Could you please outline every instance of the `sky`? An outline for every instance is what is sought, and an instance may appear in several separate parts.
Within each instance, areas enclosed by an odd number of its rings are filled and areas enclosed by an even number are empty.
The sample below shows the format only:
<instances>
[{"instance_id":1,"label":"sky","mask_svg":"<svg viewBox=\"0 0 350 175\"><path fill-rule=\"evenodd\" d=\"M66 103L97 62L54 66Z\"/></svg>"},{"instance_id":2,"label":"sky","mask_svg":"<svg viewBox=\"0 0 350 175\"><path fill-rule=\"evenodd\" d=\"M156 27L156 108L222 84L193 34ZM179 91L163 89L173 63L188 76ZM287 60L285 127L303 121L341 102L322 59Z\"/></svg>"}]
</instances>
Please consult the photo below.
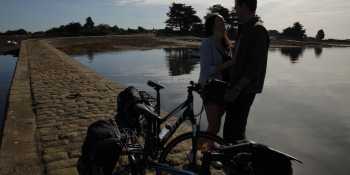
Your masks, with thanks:
<instances>
[{"instance_id":1,"label":"sky","mask_svg":"<svg viewBox=\"0 0 350 175\"><path fill-rule=\"evenodd\" d=\"M87 17L91 17L95 25L103 23L112 26L116 25L125 29L130 28L135 30L139 26L148 29L163 29L167 25L163 22L167 19L166 13L168 12L172 2L185 4L192 7L197 11L196 15L203 19L204 15L208 12L208 8L216 4L220 4L224 7L230 10L234 5L234 0L140 0L29 0L0 0L0 32L5 32L8 30L14 30L23 29L29 32L43 31L73 22L80 22L83 26ZM307 35L314 37L321 28L325 33L325 38L342 39L350 39L350 22L350 0L268 0L258 0L257 14L261 17L267 30L276 30L280 32L287 27L292 27L294 22L299 22L303 25Z\"/></svg>"}]
</instances>

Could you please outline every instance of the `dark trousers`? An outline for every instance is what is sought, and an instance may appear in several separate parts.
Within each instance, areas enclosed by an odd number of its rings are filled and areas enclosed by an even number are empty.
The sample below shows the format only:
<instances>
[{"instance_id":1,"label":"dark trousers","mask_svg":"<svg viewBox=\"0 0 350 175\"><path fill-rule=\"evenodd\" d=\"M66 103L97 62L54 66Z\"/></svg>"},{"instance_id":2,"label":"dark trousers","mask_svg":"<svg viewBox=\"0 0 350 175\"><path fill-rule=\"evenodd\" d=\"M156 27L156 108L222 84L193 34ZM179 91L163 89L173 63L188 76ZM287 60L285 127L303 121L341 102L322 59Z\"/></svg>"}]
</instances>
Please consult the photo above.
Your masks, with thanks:
<instances>
[{"instance_id":1,"label":"dark trousers","mask_svg":"<svg viewBox=\"0 0 350 175\"><path fill-rule=\"evenodd\" d=\"M227 142L232 143L236 143L236 140L240 140L244 139L244 133L246 129L247 121L251 105L252 105L256 95L255 93L248 93L240 92L239 96L236 98L234 102L230 103L227 102L226 111L226 115L223 132L223 137Z\"/></svg>"}]
</instances>

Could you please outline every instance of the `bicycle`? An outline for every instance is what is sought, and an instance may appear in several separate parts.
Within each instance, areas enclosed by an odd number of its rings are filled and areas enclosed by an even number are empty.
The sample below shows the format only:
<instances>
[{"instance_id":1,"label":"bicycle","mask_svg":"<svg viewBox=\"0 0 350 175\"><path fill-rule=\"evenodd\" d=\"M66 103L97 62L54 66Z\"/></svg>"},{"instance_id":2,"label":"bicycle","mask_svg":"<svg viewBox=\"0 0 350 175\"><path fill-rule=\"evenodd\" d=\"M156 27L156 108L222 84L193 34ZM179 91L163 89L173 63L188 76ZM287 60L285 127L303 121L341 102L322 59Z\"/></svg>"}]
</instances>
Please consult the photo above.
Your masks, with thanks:
<instances>
[{"instance_id":1,"label":"bicycle","mask_svg":"<svg viewBox=\"0 0 350 175\"><path fill-rule=\"evenodd\" d=\"M238 141L239 143L235 145L227 146L229 145L222 145L220 147L213 145L212 150L216 151L214 152L203 151L202 165L199 175L211 175L211 173L218 174L246 175L261 174L286 174L291 175L293 172L290 161L293 160L302 163L301 161L291 156L273 149L266 146L250 140L246 139L244 140ZM221 161L225 166L220 170L213 171L210 167L210 161Z\"/></svg>"},{"instance_id":2,"label":"bicycle","mask_svg":"<svg viewBox=\"0 0 350 175\"><path fill-rule=\"evenodd\" d=\"M193 91L199 94L203 93L203 86L200 84L196 84L192 81L190 82L190 86L186 87L188 92L187 99L166 116L162 119L156 119L155 115L160 116L160 90L165 88L159 82L151 80L146 83L157 91L157 98L154 98L144 91L140 91L140 95L145 99L145 104L148 111L138 112L143 116L140 120L140 122L146 117L152 116L153 120L147 120L147 124L145 143L148 147L146 152L152 159L157 160L157 158L159 163L180 169L185 169L192 172L198 173L200 169L200 159L202 156L200 151L206 150L206 145L198 147L197 146L198 139L205 139L214 141L214 145L228 145L228 143L220 137L214 134L201 131L199 131L199 127L197 124L193 109ZM181 116L176 121L173 126L168 127L169 131L161 138L159 137L160 131L160 125L168 121L173 116L183 109L185 109ZM192 132L185 133L176 137L165 146L165 145L171 138L175 132L185 120L189 120L192 128ZM191 163L188 159L188 155L192 157L193 161ZM158 171L159 174L166 174L166 171ZM135 129L126 129L132 131ZM144 129L142 127L138 129ZM138 148L141 145L137 145ZM134 149L131 146L130 149ZM146 136L149 134L150 137ZM200 113L204 110L202 109Z\"/></svg>"},{"instance_id":3,"label":"bicycle","mask_svg":"<svg viewBox=\"0 0 350 175\"><path fill-rule=\"evenodd\" d=\"M193 175L195 173L175 168L162 164L148 160L149 152L148 152L150 144L149 140L151 136L151 128L152 126L148 123L147 127L145 139L144 150L133 129L124 128L120 128L121 134L122 134L121 141L126 150L128 154L128 158L130 162L128 166L114 175L122 174L126 172L131 172L132 175L140 174L141 175L145 175L147 167L150 167L147 169L156 169L156 171L166 172L166 173L178 175ZM134 109L139 113L145 116L145 119L150 123L153 121L159 121L162 119L158 115L152 112L147 108L141 104L137 104Z\"/></svg>"}]
</instances>

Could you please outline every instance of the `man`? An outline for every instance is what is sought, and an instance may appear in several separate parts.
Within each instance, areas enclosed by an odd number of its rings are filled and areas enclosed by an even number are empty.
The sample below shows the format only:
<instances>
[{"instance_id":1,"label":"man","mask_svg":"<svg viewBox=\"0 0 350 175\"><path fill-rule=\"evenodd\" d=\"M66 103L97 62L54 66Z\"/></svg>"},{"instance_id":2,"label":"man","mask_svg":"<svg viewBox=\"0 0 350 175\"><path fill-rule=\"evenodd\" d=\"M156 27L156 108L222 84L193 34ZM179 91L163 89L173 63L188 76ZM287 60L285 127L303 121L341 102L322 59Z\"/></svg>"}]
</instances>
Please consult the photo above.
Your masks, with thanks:
<instances>
[{"instance_id":1,"label":"man","mask_svg":"<svg viewBox=\"0 0 350 175\"><path fill-rule=\"evenodd\" d=\"M245 133L248 115L256 94L262 92L266 71L268 50L270 41L267 31L255 14L257 4L257 0L235 0L235 14L238 18L239 22L243 23L238 26L238 38L235 45L235 50L234 54L236 58L235 64L232 66L230 80L231 89L229 91L226 98L227 104L226 116L223 133L224 139L230 143L236 143L236 140L240 140L245 139Z\"/></svg>"}]
</instances>

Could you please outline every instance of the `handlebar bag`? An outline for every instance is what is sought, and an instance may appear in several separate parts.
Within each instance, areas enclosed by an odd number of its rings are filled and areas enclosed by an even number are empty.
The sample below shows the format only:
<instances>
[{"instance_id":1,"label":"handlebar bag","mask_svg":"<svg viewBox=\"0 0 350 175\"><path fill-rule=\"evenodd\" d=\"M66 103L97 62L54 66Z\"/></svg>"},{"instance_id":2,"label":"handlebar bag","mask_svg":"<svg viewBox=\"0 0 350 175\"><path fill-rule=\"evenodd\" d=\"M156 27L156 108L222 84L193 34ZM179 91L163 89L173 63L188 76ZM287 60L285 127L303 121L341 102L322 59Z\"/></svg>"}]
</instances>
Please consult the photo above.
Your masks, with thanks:
<instances>
[{"instance_id":1,"label":"handlebar bag","mask_svg":"<svg viewBox=\"0 0 350 175\"><path fill-rule=\"evenodd\" d=\"M212 80L208 80L206 85L204 85L204 87L203 100L206 101L206 100L213 103L217 105L223 105L225 102L225 94L228 88L229 83L225 82L219 80L213 79Z\"/></svg>"}]
</instances>

